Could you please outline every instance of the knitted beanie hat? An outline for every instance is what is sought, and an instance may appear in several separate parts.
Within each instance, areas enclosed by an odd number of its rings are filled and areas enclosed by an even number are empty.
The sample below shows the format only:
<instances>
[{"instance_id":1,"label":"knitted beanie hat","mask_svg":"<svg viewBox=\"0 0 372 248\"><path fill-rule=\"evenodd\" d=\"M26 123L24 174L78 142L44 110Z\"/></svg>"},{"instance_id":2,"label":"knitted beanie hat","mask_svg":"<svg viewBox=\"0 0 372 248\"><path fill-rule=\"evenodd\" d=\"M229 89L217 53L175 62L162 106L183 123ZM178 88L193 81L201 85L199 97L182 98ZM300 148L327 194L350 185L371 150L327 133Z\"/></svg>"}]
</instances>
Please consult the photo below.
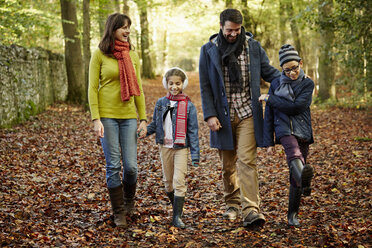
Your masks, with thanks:
<instances>
[{"instance_id":1,"label":"knitted beanie hat","mask_svg":"<svg viewBox=\"0 0 372 248\"><path fill-rule=\"evenodd\" d=\"M171 76L172 75L167 75L172 71L177 70L183 73L185 77L185 79L183 83L183 88L181 89L185 89L187 87L188 83L188 79L187 75L185 71L178 67L172 67L174 68L167 69L165 73L164 74L162 82L165 89L168 89L167 84L167 77ZM172 74L174 75L173 72Z\"/></svg>"},{"instance_id":2,"label":"knitted beanie hat","mask_svg":"<svg viewBox=\"0 0 372 248\"><path fill-rule=\"evenodd\" d=\"M286 44L282 46L279 51L279 59L281 68L286 62L292 61L294 60L299 62L301 59L297 52L293 46L289 44Z\"/></svg>"}]
</instances>

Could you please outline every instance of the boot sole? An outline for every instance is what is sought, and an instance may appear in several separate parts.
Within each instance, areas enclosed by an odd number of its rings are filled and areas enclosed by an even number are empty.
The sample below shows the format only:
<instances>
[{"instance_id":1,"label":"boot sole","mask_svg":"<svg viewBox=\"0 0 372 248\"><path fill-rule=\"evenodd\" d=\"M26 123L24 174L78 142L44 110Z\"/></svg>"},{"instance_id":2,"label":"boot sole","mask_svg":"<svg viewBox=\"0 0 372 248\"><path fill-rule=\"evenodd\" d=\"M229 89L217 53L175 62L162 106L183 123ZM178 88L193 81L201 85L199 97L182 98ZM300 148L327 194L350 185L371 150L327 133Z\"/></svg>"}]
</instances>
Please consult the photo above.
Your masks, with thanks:
<instances>
[{"instance_id":1,"label":"boot sole","mask_svg":"<svg viewBox=\"0 0 372 248\"><path fill-rule=\"evenodd\" d=\"M314 171L312 167L310 165L306 164L303 169L302 174L302 181L303 195L308 196L310 196L311 192L311 181L313 177L314 173Z\"/></svg>"},{"instance_id":2,"label":"boot sole","mask_svg":"<svg viewBox=\"0 0 372 248\"><path fill-rule=\"evenodd\" d=\"M255 227L260 227L264 226L264 225L266 221L264 217L259 215L258 216L250 221L243 221L243 227L252 227L257 226Z\"/></svg>"}]
</instances>

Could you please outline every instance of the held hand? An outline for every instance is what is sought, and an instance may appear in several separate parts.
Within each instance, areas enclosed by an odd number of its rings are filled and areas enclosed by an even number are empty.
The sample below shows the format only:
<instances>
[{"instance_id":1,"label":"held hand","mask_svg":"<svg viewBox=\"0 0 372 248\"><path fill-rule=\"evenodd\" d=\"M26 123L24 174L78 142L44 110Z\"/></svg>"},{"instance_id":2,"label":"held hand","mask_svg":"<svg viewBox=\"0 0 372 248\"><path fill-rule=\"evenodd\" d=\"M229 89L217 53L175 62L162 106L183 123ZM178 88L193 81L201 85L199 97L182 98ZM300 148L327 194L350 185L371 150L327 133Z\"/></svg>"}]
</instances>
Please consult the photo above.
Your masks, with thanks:
<instances>
[{"instance_id":1,"label":"held hand","mask_svg":"<svg viewBox=\"0 0 372 248\"><path fill-rule=\"evenodd\" d=\"M192 165L195 167L199 167L199 162L197 161L192 161Z\"/></svg>"},{"instance_id":2,"label":"held hand","mask_svg":"<svg viewBox=\"0 0 372 248\"><path fill-rule=\"evenodd\" d=\"M267 153L269 154L273 154L275 150L274 147L275 146L270 146L269 148L268 146Z\"/></svg>"},{"instance_id":3,"label":"held hand","mask_svg":"<svg viewBox=\"0 0 372 248\"><path fill-rule=\"evenodd\" d=\"M147 125L146 121L141 121L137 130L137 137L141 138L141 139L145 137L147 133Z\"/></svg>"},{"instance_id":4,"label":"held hand","mask_svg":"<svg viewBox=\"0 0 372 248\"><path fill-rule=\"evenodd\" d=\"M222 126L219 121L217 117L211 117L207 119L207 124L209 128L213 131L219 131L222 127Z\"/></svg>"},{"instance_id":5,"label":"held hand","mask_svg":"<svg viewBox=\"0 0 372 248\"><path fill-rule=\"evenodd\" d=\"M94 126L94 132L97 137L102 138L104 137L104 127L102 123L99 119L95 119L93 122Z\"/></svg>"},{"instance_id":6,"label":"held hand","mask_svg":"<svg viewBox=\"0 0 372 248\"><path fill-rule=\"evenodd\" d=\"M268 101L267 100L269 96L268 94L262 94L258 99L260 102L264 101Z\"/></svg>"}]
</instances>

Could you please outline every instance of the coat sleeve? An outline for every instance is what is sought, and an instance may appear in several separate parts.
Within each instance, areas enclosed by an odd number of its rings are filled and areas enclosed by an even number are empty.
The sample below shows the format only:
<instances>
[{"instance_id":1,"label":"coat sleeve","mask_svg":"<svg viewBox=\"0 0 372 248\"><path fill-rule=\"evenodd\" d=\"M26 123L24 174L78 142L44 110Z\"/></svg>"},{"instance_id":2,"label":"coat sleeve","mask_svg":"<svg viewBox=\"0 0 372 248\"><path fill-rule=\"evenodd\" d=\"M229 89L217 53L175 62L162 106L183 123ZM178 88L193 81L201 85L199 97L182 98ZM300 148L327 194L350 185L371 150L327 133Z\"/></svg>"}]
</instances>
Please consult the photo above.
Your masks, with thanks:
<instances>
[{"instance_id":1,"label":"coat sleeve","mask_svg":"<svg viewBox=\"0 0 372 248\"><path fill-rule=\"evenodd\" d=\"M200 55L199 66L199 73L200 89L204 119L206 122L209 117L217 116L217 112L215 108L214 101L213 92L212 94L211 84L208 72L208 64L205 45L201 49Z\"/></svg>"},{"instance_id":2,"label":"coat sleeve","mask_svg":"<svg viewBox=\"0 0 372 248\"><path fill-rule=\"evenodd\" d=\"M158 100L154 108L154 111L152 121L147 127L147 132L146 136L148 136L156 132L156 118L157 120L156 116L158 115L158 108L159 100Z\"/></svg>"},{"instance_id":3,"label":"coat sleeve","mask_svg":"<svg viewBox=\"0 0 372 248\"><path fill-rule=\"evenodd\" d=\"M260 50L261 62L261 76L266 82L270 82L274 79L280 76L280 72L274 67L270 64L270 61L265 51L262 47L259 42L258 42Z\"/></svg>"},{"instance_id":4,"label":"coat sleeve","mask_svg":"<svg viewBox=\"0 0 372 248\"><path fill-rule=\"evenodd\" d=\"M187 126L187 132L189 140L190 149L191 157L192 161L197 162L199 162L200 158L199 140L198 131L198 125L197 114L195 106L190 102L189 101L190 106L189 117L188 115Z\"/></svg>"},{"instance_id":5,"label":"coat sleeve","mask_svg":"<svg viewBox=\"0 0 372 248\"><path fill-rule=\"evenodd\" d=\"M288 115L288 116L297 115L304 111L311 105L312 99L312 95L314 87L314 82L310 79L307 84L301 91L297 96L294 102L293 102L282 97L276 96L274 94L270 94L270 96L267 102L268 105L279 110L280 111Z\"/></svg>"},{"instance_id":6,"label":"coat sleeve","mask_svg":"<svg viewBox=\"0 0 372 248\"><path fill-rule=\"evenodd\" d=\"M274 140L274 113L272 108L271 108L267 103L265 107L264 126L263 141L264 147L274 146L275 145ZM268 94L272 95L273 94L273 90L271 86L270 86Z\"/></svg>"}]
</instances>

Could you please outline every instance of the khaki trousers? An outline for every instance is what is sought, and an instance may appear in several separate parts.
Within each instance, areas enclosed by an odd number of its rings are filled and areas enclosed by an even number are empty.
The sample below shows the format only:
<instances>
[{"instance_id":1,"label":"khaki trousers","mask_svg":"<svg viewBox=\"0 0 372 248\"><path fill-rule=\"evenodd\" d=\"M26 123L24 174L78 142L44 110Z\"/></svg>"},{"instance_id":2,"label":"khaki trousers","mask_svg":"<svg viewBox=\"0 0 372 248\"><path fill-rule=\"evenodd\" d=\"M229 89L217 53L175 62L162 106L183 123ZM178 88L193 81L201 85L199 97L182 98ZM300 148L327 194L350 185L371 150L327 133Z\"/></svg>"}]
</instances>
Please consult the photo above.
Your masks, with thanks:
<instances>
[{"instance_id":1,"label":"khaki trousers","mask_svg":"<svg viewBox=\"0 0 372 248\"><path fill-rule=\"evenodd\" d=\"M174 195L176 196L185 197L187 188L186 185L187 164L188 158L188 149L186 148L178 149L166 148L160 145L160 154L162 165L163 176L163 180L166 192L172 192L174 189Z\"/></svg>"},{"instance_id":2,"label":"khaki trousers","mask_svg":"<svg viewBox=\"0 0 372 248\"><path fill-rule=\"evenodd\" d=\"M234 207L238 209L241 203L242 208L242 217L245 218L249 213L251 211L255 209L259 212L260 199L259 195L258 172L256 164L257 148L254 134L253 117L242 120L240 120L236 114L235 119L231 122L233 135L235 146L235 150L219 150L219 154L223 164L223 172L224 196L227 207Z\"/></svg>"}]
</instances>

